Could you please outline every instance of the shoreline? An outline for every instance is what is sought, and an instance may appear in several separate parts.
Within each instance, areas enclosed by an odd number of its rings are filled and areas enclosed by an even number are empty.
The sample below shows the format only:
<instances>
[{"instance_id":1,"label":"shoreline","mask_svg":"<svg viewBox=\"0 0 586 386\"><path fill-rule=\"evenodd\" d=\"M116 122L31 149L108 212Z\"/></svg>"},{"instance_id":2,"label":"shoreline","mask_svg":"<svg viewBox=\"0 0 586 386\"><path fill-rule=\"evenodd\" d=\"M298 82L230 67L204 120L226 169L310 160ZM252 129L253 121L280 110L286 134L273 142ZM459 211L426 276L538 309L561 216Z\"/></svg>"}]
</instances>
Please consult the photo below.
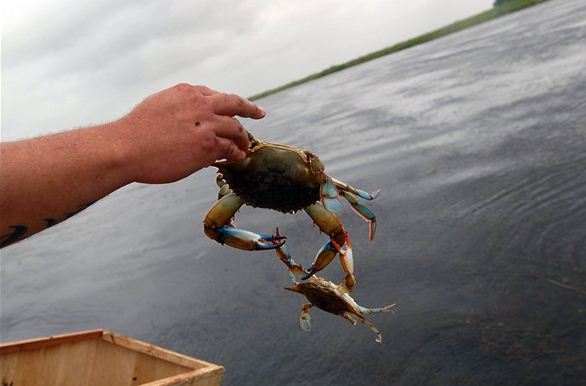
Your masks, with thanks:
<instances>
[{"instance_id":1,"label":"shoreline","mask_svg":"<svg viewBox=\"0 0 586 386\"><path fill-rule=\"evenodd\" d=\"M259 93L247 98L254 101L323 77L366 62L428 42L468 28L529 7L540 4L549 0L515 0L495 6L489 10L485 11L462 20L457 21L446 26L379 50L359 57L343 63L335 65L316 73L309 75L305 77Z\"/></svg>"}]
</instances>

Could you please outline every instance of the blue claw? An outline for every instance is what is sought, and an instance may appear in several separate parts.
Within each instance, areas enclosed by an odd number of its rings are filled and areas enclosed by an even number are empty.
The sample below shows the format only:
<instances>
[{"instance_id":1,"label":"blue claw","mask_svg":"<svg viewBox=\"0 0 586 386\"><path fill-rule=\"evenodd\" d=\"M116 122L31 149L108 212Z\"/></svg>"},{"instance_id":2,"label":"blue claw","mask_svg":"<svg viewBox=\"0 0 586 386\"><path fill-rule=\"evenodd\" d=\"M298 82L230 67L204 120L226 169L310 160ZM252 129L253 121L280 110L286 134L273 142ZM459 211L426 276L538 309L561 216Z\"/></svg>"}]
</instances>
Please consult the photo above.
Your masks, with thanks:
<instances>
[{"instance_id":1,"label":"blue claw","mask_svg":"<svg viewBox=\"0 0 586 386\"><path fill-rule=\"evenodd\" d=\"M342 192L346 192L351 193L357 195L363 199L370 201L375 199L378 195L380 193L380 189L373 192L369 193L360 189L353 187L342 181L338 180L334 178L331 178L336 187L342 191Z\"/></svg>"},{"instance_id":2,"label":"blue claw","mask_svg":"<svg viewBox=\"0 0 586 386\"><path fill-rule=\"evenodd\" d=\"M343 205L341 201L337 198L322 198L322 202L324 205L329 211L337 214L341 212L343 208Z\"/></svg>"},{"instance_id":3,"label":"blue claw","mask_svg":"<svg viewBox=\"0 0 586 386\"><path fill-rule=\"evenodd\" d=\"M351 201L351 206L352 210L364 220L368 223L369 229L369 241L373 241L376 230L376 218L373 212L369 209L363 205L359 203L352 203Z\"/></svg>"},{"instance_id":4,"label":"blue claw","mask_svg":"<svg viewBox=\"0 0 586 386\"><path fill-rule=\"evenodd\" d=\"M286 237L280 235L258 234L245 230L227 226L222 226L215 229L219 234L219 241L233 247L245 250L268 250L277 248L283 245L286 241Z\"/></svg>"},{"instance_id":5,"label":"blue claw","mask_svg":"<svg viewBox=\"0 0 586 386\"><path fill-rule=\"evenodd\" d=\"M372 241L374 237L376 230L376 217L372 211L365 206L359 203L357 198L355 194L348 192L344 192L342 194L351 205L352 210L364 220L369 224L369 240ZM380 191L373 192L371 196L373 200L377 196ZM359 193L361 192L365 195L371 195L363 191L355 190Z\"/></svg>"},{"instance_id":6,"label":"blue claw","mask_svg":"<svg viewBox=\"0 0 586 386\"><path fill-rule=\"evenodd\" d=\"M321 186L320 190L320 194L322 197L333 198L337 198L339 194L337 189L334 183L331 178L328 178Z\"/></svg>"},{"instance_id":7,"label":"blue claw","mask_svg":"<svg viewBox=\"0 0 586 386\"><path fill-rule=\"evenodd\" d=\"M371 193L358 189L356 189L358 196L364 199L369 201L373 200L377 197L381 190L380 189L375 191Z\"/></svg>"},{"instance_id":8,"label":"blue claw","mask_svg":"<svg viewBox=\"0 0 586 386\"><path fill-rule=\"evenodd\" d=\"M370 209L363 205L359 203L355 203L357 204L352 204L352 208L355 209L355 212L366 221L371 221L377 217L374 214Z\"/></svg>"},{"instance_id":9,"label":"blue claw","mask_svg":"<svg viewBox=\"0 0 586 386\"><path fill-rule=\"evenodd\" d=\"M338 253L338 251L333 244L332 241L329 241L323 245L318 252L314 261L311 267L307 270L307 274L301 280L306 280L312 276L316 273L320 271L328 265Z\"/></svg>"},{"instance_id":10,"label":"blue claw","mask_svg":"<svg viewBox=\"0 0 586 386\"><path fill-rule=\"evenodd\" d=\"M339 213L343 208L342 202L339 199L339 193L332 179L328 178L321 186L320 190L320 194L322 202L327 209L331 212L335 213Z\"/></svg>"}]
</instances>

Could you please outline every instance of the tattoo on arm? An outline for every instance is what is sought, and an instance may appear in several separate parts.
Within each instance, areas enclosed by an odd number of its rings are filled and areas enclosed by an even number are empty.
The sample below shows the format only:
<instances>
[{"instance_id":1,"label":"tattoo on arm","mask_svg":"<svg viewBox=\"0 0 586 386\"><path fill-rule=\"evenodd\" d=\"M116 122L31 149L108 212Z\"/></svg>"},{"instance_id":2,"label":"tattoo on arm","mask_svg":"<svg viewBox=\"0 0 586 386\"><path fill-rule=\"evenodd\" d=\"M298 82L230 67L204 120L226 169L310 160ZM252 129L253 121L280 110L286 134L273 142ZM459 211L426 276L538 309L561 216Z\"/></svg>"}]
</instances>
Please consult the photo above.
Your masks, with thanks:
<instances>
[{"instance_id":1,"label":"tattoo on arm","mask_svg":"<svg viewBox=\"0 0 586 386\"><path fill-rule=\"evenodd\" d=\"M51 218L45 218L44 220L46 223L47 224L47 228L48 228L57 224L57 221L55 219Z\"/></svg>"},{"instance_id":2,"label":"tattoo on arm","mask_svg":"<svg viewBox=\"0 0 586 386\"><path fill-rule=\"evenodd\" d=\"M28 227L24 225L13 225L8 228L13 228L13 232L0 236L0 249L15 242L21 239L27 231Z\"/></svg>"},{"instance_id":3,"label":"tattoo on arm","mask_svg":"<svg viewBox=\"0 0 586 386\"><path fill-rule=\"evenodd\" d=\"M24 225L13 225L8 227L12 229L12 232L0 236L0 248L2 248L23 239L28 230L28 226ZM82 205L76 211L70 212L65 214L64 220L69 218L82 211L97 201L93 201ZM43 219L46 223L46 227L48 228L56 225L59 221L53 218L45 218Z\"/></svg>"}]
</instances>

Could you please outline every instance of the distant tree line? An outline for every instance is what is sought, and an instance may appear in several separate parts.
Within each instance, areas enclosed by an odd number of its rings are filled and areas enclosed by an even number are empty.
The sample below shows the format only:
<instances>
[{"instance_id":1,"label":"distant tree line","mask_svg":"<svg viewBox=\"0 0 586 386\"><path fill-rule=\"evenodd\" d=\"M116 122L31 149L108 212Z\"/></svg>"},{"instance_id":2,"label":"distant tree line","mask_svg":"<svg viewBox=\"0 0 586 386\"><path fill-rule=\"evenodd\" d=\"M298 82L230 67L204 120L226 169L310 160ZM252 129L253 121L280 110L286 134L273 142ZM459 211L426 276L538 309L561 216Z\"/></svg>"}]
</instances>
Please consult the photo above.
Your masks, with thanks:
<instances>
[{"instance_id":1,"label":"distant tree line","mask_svg":"<svg viewBox=\"0 0 586 386\"><path fill-rule=\"evenodd\" d=\"M493 6L497 6L504 3L514 1L516 0L494 0Z\"/></svg>"}]
</instances>

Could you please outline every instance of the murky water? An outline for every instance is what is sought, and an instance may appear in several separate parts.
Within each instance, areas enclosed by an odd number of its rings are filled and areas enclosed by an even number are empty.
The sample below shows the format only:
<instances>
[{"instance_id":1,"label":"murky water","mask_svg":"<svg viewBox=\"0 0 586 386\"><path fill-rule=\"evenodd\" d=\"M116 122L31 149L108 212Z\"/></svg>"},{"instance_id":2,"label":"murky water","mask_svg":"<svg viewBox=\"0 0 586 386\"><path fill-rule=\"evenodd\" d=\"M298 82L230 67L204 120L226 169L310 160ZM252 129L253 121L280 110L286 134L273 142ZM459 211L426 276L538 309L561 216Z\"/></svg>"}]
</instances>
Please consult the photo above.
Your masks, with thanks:
<instances>
[{"instance_id":1,"label":"murky water","mask_svg":"<svg viewBox=\"0 0 586 386\"><path fill-rule=\"evenodd\" d=\"M110 329L226 366L225 385L296 384L328 385L449 384L576 384L586 380L586 4L581 0L553 0L545 4L337 74L262 100L270 115L261 123L247 122L257 137L313 149L326 162L328 173L365 189L383 188L382 196L369 207L378 214L378 234L373 244L367 241L367 226L348 209L341 217L353 237L358 279L355 298L366 307L398 303L396 315L375 315L371 319L383 332L384 344L378 345L368 330L317 310L312 313L313 331L305 334L297 325L303 298L281 289L290 283L285 269L272 252L247 253L220 246L203 237L201 220L217 194L212 169L175 184L163 186L134 185L117 192L67 222L2 251L2 341L100 327ZM276 224L289 238L289 249L306 265L324 241L305 214L287 215L245 208L238 217L240 226L269 233ZM335 282L343 277L336 261L322 273Z\"/></svg>"}]
</instances>

